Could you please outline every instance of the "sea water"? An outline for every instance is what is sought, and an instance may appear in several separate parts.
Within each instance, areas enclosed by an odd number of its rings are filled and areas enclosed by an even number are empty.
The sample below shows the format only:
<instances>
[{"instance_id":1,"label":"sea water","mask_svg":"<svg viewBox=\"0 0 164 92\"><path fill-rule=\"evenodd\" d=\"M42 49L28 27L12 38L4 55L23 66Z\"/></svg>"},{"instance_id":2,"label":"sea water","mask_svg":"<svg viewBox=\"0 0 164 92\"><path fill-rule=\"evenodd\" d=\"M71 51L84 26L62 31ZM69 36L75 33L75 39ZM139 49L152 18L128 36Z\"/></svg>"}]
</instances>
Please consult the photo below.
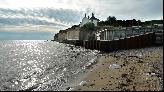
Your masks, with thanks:
<instances>
[{"instance_id":1,"label":"sea water","mask_svg":"<svg viewBox=\"0 0 164 92\"><path fill-rule=\"evenodd\" d=\"M81 47L75 47L71 45L59 43L57 42L52 42L40 40L1 40L0 43L0 91L16 91L21 90L32 91L49 91L62 90L66 90L64 89L67 85L67 87L71 85L82 76L83 76L86 71L84 67L91 60L97 56L99 52L95 50L87 50Z\"/></svg>"}]
</instances>

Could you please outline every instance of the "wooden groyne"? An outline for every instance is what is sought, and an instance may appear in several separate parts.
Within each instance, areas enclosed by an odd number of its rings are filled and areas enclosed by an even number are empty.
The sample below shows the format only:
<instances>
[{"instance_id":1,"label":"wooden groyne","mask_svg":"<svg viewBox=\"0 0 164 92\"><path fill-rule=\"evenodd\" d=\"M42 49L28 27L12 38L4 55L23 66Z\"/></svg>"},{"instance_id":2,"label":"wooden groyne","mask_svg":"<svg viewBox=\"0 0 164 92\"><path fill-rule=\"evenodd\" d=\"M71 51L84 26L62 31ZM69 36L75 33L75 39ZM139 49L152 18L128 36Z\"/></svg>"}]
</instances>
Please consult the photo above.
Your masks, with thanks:
<instances>
[{"instance_id":1,"label":"wooden groyne","mask_svg":"<svg viewBox=\"0 0 164 92\"><path fill-rule=\"evenodd\" d=\"M156 45L163 45L163 37L162 38L162 42L160 38L160 44L159 44L157 39L159 35L159 34L158 34L154 32L150 32L148 33L142 34L128 37L116 39L110 40L91 40L87 41L81 40L67 40L63 41L63 43L72 44L72 45L85 47L86 49L97 50L108 52L112 51L123 50L130 49L143 48ZM160 35L161 37L161 33ZM163 36L163 33L162 35Z\"/></svg>"}]
</instances>

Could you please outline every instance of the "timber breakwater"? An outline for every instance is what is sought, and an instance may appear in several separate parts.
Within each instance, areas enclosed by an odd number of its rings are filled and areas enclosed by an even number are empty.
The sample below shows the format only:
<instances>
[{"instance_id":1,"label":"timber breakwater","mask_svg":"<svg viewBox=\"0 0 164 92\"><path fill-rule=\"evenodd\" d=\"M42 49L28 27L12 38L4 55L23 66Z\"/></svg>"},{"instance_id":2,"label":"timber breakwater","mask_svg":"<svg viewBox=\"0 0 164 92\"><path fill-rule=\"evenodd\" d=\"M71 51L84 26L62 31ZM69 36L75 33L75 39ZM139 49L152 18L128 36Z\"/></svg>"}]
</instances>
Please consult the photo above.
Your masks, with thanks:
<instances>
[{"instance_id":1,"label":"timber breakwater","mask_svg":"<svg viewBox=\"0 0 164 92\"><path fill-rule=\"evenodd\" d=\"M86 48L87 49L103 51L108 52L120 50L135 49L139 48L143 48L153 46L163 45L163 28L157 29L153 28L155 29L146 29L142 30L142 29L133 30L129 30L129 32L125 29L121 31L119 31L119 35L114 35L119 30L112 30L112 32L111 31L110 29L103 29L107 31L101 31L100 35L100 39L98 41L97 37L95 40L72 40L66 39L62 41L62 43L71 44L77 46L81 46ZM99 32L97 31L96 31L95 34ZM113 33L113 35L111 35L111 33ZM112 39L109 39L110 38Z\"/></svg>"}]
</instances>

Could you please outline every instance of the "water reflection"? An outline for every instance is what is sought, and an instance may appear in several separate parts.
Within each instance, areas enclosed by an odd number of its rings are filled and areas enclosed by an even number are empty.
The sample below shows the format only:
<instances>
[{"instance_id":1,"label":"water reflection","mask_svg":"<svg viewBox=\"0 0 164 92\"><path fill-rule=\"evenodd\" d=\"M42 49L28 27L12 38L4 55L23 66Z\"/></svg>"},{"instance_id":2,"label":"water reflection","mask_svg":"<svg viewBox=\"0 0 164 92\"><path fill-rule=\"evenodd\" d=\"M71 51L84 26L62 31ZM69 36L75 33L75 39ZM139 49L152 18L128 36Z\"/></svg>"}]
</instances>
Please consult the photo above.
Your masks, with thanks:
<instances>
[{"instance_id":1,"label":"water reflection","mask_svg":"<svg viewBox=\"0 0 164 92\"><path fill-rule=\"evenodd\" d=\"M45 91L52 90L60 90L64 85L68 85L82 74L84 71L82 68L86 63L97 55L98 51L85 50L85 49L77 47L72 49L67 45L57 43L57 42L32 41L30 41L27 40L23 41L0 41L0 90L12 90L10 91L19 90L30 90L28 91L35 90L42 91L47 90Z\"/></svg>"}]
</instances>

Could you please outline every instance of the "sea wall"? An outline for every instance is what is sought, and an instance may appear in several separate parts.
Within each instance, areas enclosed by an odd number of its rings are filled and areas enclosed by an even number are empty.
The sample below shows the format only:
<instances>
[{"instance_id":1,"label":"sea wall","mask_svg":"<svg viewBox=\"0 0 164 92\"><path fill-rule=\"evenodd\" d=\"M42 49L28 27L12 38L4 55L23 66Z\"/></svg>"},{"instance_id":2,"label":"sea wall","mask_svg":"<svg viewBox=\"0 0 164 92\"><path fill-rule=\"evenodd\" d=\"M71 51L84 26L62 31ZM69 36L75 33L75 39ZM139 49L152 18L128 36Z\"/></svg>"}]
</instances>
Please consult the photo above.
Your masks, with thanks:
<instances>
[{"instance_id":1,"label":"sea wall","mask_svg":"<svg viewBox=\"0 0 164 92\"><path fill-rule=\"evenodd\" d=\"M78 29L79 30L75 29L77 28L73 29L59 32L56 38L58 42L61 42L74 45L77 46L81 46L87 48L85 49L89 49L93 50L94 49L104 51L110 51L126 49L144 48L144 47L156 45L163 45L163 27L161 28L144 28L146 27L138 28L131 28L133 27L126 28L122 28L116 27L118 28L111 27L107 26L109 27L104 26L106 27L97 27L95 31L84 30ZM99 41L96 37L98 33L100 33L99 37L100 37Z\"/></svg>"},{"instance_id":2,"label":"sea wall","mask_svg":"<svg viewBox=\"0 0 164 92\"><path fill-rule=\"evenodd\" d=\"M151 32L153 33L148 33L143 35L133 36L122 39L120 39L109 41L93 40L86 41L84 40L65 40L64 43L76 45L74 46L81 46L86 48L87 49L104 51L106 52L120 50L128 49L143 48L155 45L155 33Z\"/></svg>"},{"instance_id":3,"label":"sea wall","mask_svg":"<svg viewBox=\"0 0 164 92\"><path fill-rule=\"evenodd\" d=\"M65 30L64 32L60 32L58 35L58 39L57 37L58 41L59 42L64 42L62 41L67 40L67 32Z\"/></svg>"},{"instance_id":4,"label":"sea wall","mask_svg":"<svg viewBox=\"0 0 164 92\"><path fill-rule=\"evenodd\" d=\"M95 31L84 30L80 30L80 34L79 32L80 36L79 34L79 40L95 40Z\"/></svg>"},{"instance_id":5,"label":"sea wall","mask_svg":"<svg viewBox=\"0 0 164 92\"><path fill-rule=\"evenodd\" d=\"M80 32L79 30L69 30L71 31L67 31L67 40L79 40L79 36Z\"/></svg>"}]
</instances>

